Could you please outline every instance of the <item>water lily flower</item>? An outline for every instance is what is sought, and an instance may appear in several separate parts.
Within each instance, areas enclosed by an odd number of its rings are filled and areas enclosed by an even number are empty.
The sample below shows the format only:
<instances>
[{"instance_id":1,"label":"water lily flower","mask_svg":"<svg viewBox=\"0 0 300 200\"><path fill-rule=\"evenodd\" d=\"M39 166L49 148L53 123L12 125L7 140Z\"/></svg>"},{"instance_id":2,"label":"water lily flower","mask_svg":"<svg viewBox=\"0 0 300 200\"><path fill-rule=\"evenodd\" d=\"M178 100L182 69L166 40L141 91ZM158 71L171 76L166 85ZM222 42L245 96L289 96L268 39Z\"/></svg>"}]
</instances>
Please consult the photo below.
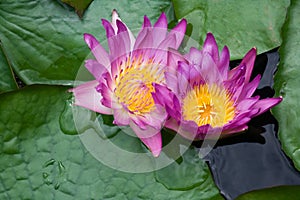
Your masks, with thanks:
<instances>
[{"instance_id":1,"label":"water lily flower","mask_svg":"<svg viewBox=\"0 0 300 200\"><path fill-rule=\"evenodd\" d=\"M169 65L174 65L178 67L165 72L167 87L159 84L154 84L155 90L154 98L156 103L160 104L165 107L170 117L165 126L174 130L185 137L192 140L198 140L206 138L214 138L223 137L229 134L243 131L247 129L247 123L254 117L259 115L281 102L282 98L272 98L262 99L258 96L252 96L260 81L261 76L257 75L251 82L250 79L256 56L256 49L254 48L249 51L238 66L231 70L229 68L229 63L230 57L228 48L225 45L220 55L216 41L212 34L208 33L202 49L191 48L189 53L183 56L175 51L170 51L169 56Z\"/></svg>"},{"instance_id":2,"label":"water lily flower","mask_svg":"<svg viewBox=\"0 0 300 200\"><path fill-rule=\"evenodd\" d=\"M115 9L112 14L112 23L102 18L102 24L105 29L109 48L109 53L102 47L95 37L89 34L84 34L85 41L91 50L96 60L92 59L86 60L85 67L94 75L95 79L71 89L75 97L75 105L81 106L102 114L114 115L114 119L113 123L117 125L124 126L129 125L135 133L150 150L155 157L159 156L162 146L161 135L160 131L166 119L167 114L164 108L160 105L155 103L152 94L155 90L152 84L155 83L163 85L166 83L164 75L167 65L167 50L170 48L178 49L183 39L186 28L186 19L181 20L171 31L167 31L167 20L166 15L162 13L156 23L152 26L149 18L145 15L143 25L136 38L124 23L120 19Z\"/></svg>"}]
</instances>

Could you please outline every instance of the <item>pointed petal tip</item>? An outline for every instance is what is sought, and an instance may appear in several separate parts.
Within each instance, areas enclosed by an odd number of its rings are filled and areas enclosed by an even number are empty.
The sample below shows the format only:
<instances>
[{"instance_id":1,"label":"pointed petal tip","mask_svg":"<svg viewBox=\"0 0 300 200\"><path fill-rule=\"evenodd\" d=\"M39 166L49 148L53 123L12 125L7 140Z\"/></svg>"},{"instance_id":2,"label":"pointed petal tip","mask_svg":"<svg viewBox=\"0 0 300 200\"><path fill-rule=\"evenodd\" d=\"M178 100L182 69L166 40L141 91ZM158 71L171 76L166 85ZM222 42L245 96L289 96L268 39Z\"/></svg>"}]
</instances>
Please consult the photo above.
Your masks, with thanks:
<instances>
[{"instance_id":1,"label":"pointed petal tip","mask_svg":"<svg viewBox=\"0 0 300 200\"><path fill-rule=\"evenodd\" d=\"M250 51L254 54L256 55L257 53L257 48L254 46Z\"/></svg>"},{"instance_id":2,"label":"pointed petal tip","mask_svg":"<svg viewBox=\"0 0 300 200\"><path fill-rule=\"evenodd\" d=\"M83 34L84 38L88 37L92 34L86 33Z\"/></svg>"},{"instance_id":3,"label":"pointed petal tip","mask_svg":"<svg viewBox=\"0 0 300 200\"><path fill-rule=\"evenodd\" d=\"M211 44L217 44L214 36L211 32L208 32L206 36L206 38L204 44L208 43Z\"/></svg>"},{"instance_id":4,"label":"pointed petal tip","mask_svg":"<svg viewBox=\"0 0 300 200\"><path fill-rule=\"evenodd\" d=\"M183 18L173 29L174 30L181 32L184 34L186 30L187 24L187 20Z\"/></svg>"},{"instance_id":5,"label":"pointed petal tip","mask_svg":"<svg viewBox=\"0 0 300 200\"><path fill-rule=\"evenodd\" d=\"M156 158L159 157L160 153L161 153L161 149L153 151L151 151L152 155Z\"/></svg>"},{"instance_id":6,"label":"pointed petal tip","mask_svg":"<svg viewBox=\"0 0 300 200\"><path fill-rule=\"evenodd\" d=\"M144 17L143 28L150 27L152 26L150 21L148 17L146 16L148 15L144 15Z\"/></svg>"},{"instance_id":7,"label":"pointed petal tip","mask_svg":"<svg viewBox=\"0 0 300 200\"><path fill-rule=\"evenodd\" d=\"M162 12L160 16L154 25L154 27L159 28L167 29L168 21L167 23L167 18L165 14L165 13Z\"/></svg>"},{"instance_id":8,"label":"pointed petal tip","mask_svg":"<svg viewBox=\"0 0 300 200\"><path fill-rule=\"evenodd\" d=\"M210 32L208 32L206 37L210 37L214 38L214 35Z\"/></svg>"},{"instance_id":9,"label":"pointed petal tip","mask_svg":"<svg viewBox=\"0 0 300 200\"><path fill-rule=\"evenodd\" d=\"M174 28L178 26L181 26L186 28L187 24L187 20L184 18L182 18Z\"/></svg>"},{"instance_id":10,"label":"pointed petal tip","mask_svg":"<svg viewBox=\"0 0 300 200\"><path fill-rule=\"evenodd\" d=\"M257 52L257 48L255 47L252 48L246 53L245 58L246 56L253 57L251 56L256 56Z\"/></svg>"},{"instance_id":11,"label":"pointed petal tip","mask_svg":"<svg viewBox=\"0 0 300 200\"><path fill-rule=\"evenodd\" d=\"M223 51L229 52L229 49L227 45L226 45L223 47Z\"/></svg>"},{"instance_id":12,"label":"pointed petal tip","mask_svg":"<svg viewBox=\"0 0 300 200\"><path fill-rule=\"evenodd\" d=\"M121 20L117 19L116 22L117 28L118 28L117 32L118 34L125 31L128 31L126 26Z\"/></svg>"},{"instance_id":13,"label":"pointed petal tip","mask_svg":"<svg viewBox=\"0 0 300 200\"><path fill-rule=\"evenodd\" d=\"M166 18L166 16L165 12L162 12L160 16L162 16Z\"/></svg>"},{"instance_id":14,"label":"pointed petal tip","mask_svg":"<svg viewBox=\"0 0 300 200\"><path fill-rule=\"evenodd\" d=\"M112 15L117 15L118 17L118 13L116 9L114 8L112 11Z\"/></svg>"},{"instance_id":15,"label":"pointed petal tip","mask_svg":"<svg viewBox=\"0 0 300 200\"><path fill-rule=\"evenodd\" d=\"M83 34L84 40L91 50L95 48L99 43L97 39L91 34L87 33L85 33Z\"/></svg>"}]
</instances>

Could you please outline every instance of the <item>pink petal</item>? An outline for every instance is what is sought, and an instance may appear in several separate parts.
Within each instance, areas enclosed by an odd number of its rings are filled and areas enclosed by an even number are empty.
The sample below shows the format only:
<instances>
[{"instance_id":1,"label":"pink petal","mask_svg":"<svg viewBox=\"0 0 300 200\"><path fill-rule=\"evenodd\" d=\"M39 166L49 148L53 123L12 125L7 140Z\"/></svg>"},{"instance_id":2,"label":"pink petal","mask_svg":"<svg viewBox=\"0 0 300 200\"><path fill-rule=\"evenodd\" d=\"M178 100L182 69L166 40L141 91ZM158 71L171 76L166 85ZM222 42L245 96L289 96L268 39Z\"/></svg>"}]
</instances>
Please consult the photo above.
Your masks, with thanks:
<instances>
[{"instance_id":1,"label":"pink petal","mask_svg":"<svg viewBox=\"0 0 300 200\"><path fill-rule=\"evenodd\" d=\"M210 85L216 83L221 83L223 80L223 78L220 73L218 69L216 64L213 59L208 53L204 53L203 56L202 62L200 62L200 68L198 68L199 71L205 82L206 82Z\"/></svg>"},{"instance_id":2,"label":"pink petal","mask_svg":"<svg viewBox=\"0 0 300 200\"><path fill-rule=\"evenodd\" d=\"M101 79L103 74L107 72L107 69L101 64L97 61L95 60L90 59L85 61L85 66L88 70L95 78L95 79L99 81Z\"/></svg>"},{"instance_id":3,"label":"pink petal","mask_svg":"<svg viewBox=\"0 0 300 200\"><path fill-rule=\"evenodd\" d=\"M84 35L84 39L87 44L91 50L97 61L101 64L107 69L109 70L110 68L110 60L107 52L106 51L95 38L94 36L86 33Z\"/></svg>"},{"instance_id":4,"label":"pink petal","mask_svg":"<svg viewBox=\"0 0 300 200\"><path fill-rule=\"evenodd\" d=\"M119 33L115 36L111 37L107 39L110 51L110 59L112 63L115 62L118 64L116 65L120 65L120 62L124 60L125 57L130 53L131 43L129 35L127 31L125 31L120 33Z\"/></svg>"},{"instance_id":5,"label":"pink petal","mask_svg":"<svg viewBox=\"0 0 300 200\"><path fill-rule=\"evenodd\" d=\"M245 83L248 83L250 79L251 75L253 69L256 56L256 48L252 48L244 57L240 64L240 66L245 65L246 67L245 79Z\"/></svg>"},{"instance_id":6,"label":"pink petal","mask_svg":"<svg viewBox=\"0 0 300 200\"><path fill-rule=\"evenodd\" d=\"M152 93L152 96L156 104L159 104L163 106L167 105L171 103L172 103L172 99L171 94L172 94L169 89L165 86L159 84L155 84L154 82L153 87L155 88L155 92Z\"/></svg>"},{"instance_id":7,"label":"pink petal","mask_svg":"<svg viewBox=\"0 0 300 200\"><path fill-rule=\"evenodd\" d=\"M249 113L245 113L237 117L233 120L226 124L223 128L224 132L226 130L235 129L242 126L246 126L247 124L251 119Z\"/></svg>"},{"instance_id":8,"label":"pink petal","mask_svg":"<svg viewBox=\"0 0 300 200\"><path fill-rule=\"evenodd\" d=\"M144 22L142 27L144 28L148 27L152 27L151 23L148 17L145 15L144 18Z\"/></svg>"},{"instance_id":9,"label":"pink petal","mask_svg":"<svg viewBox=\"0 0 300 200\"><path fill-rule=\"evenodd\" d=\"M154 27L152 31L153 36L151 37L156 38L153 41L153 47L157 47L166 37L167 33L167 19L165 14L163 13L162 13L157 21L154 25Z\"/></svg>"},{"instance_id":10,"label":"pink petal","mask_svg":"<svg viewBox=\"0 0 300 200\"><path fill-rule=\"evenodd\" d=\"M132 129L141 140L149 149L152 153L154 157L158 157L159 156L162 149L162 142L160 130L157 130L153 128L149 127L144 130L142 129L133 122L131 120L130 125L130 126Z\"/></svg>"},{"instance_id":11,"label":"pink petal","mask_svg":"<svg viewBox=\"0 0 300 200\"><path fill-rule=\"evenodd\" d=\"M194 140L197 137L198 133L198 125L193 121L181 121L181 123L179 125L178 129L178 133L184 137L190 140Z\"/></svg>"},{"instance_id":12,"label":"pink petal","mask_svg":"<svg viewBox=\"0 0 300 200\"><path fill-rule=\"evenodd\" d=\"M165 52L161 52L165 54L165 57L167 57L167 50L170 48L175 48L176 41L176 37L175 34L172 34L170 33L167 38L166 38L162 41L161 42L158 47L159 50L163 50Z\"/></svg>"},{"instance_id":13,"label":"pink petal","mask_svg":"<svg viewBox=\"0 0 300 200\"><path fill-rule=\"evenodd\" d=\"M132 51L135 42L135 38L130 30L126 25L126 24L122 22L122 21L119 17L119 16L116 10L114 9L112 13L112 20L111 24L114 30L115 34L119 33L123 31L127 31L129 35L130 41L130 47L132 48L130 48ZM123 25L118 24L118 22L116 21L119 21L123 23L121 24Z\"/></svg>"},{"instance_id":14,"label":"pink petal","mask_svg":"<svg viewBox=\"0 0 300 200\"><path fill-rule=\"evenodd\" d=\"M126 25L120 20L116 20L116 24L118 29L117 30L117 34L121 33L122 32L128 32Z\"/></svg>"},{"instance_id":15,"label":"pink petal","mask_svg":"<svg viewBox=\"0 0 300 200\"><path fill-rule=\"evenodd\" d=\"M121 109L117 109L113 110L114 119L113 123L117 125L123 126L131 124L130 123L130 118L127 110L126 110L122 108Z\"/></svg>"},{"instance_id":16,"label":"pink petal","mask_svg":"<svg viewBox=\"0 0 300 200\"><path fill-rule=\"evenodd\" d=\"M223 128L221 127L213 127L215 128L211 127L208 123L207 125L202 126L198 128L198 133L195 139L197 140L212 139L218 139L222 133Z\"/></svg>"},{"instance_id":17,"label":"pink petal","mask_svg":"<svg viewBox=\"0 0 300 200\"><path fill-rule=\"evenodd\" d=\"M227 46L225 46L222 51L221 54L220 59L218 64L218 68L220 73L223 78L224 76L224 79L227 79L228 71L229 71L229 67L230 55L229 50Z\"/></svg>"},{"instance_id":18,"label":"pink petal","mask_svg":"<svg viewBox=\"0 0 300 200\"><path fill-rule=\"evenodd\" d=\"M119 18L119 16L115 8L112 13L112 20L111 24L114 30L115 34L117 34L118 29L116 21L118 20L122 20Z\"/></svg>"},{"instance_id":19,"label":"pink petal","mask_svg":"<svg viewBox=\"0 0 300 200\"><path fill-rule=\"evenodd\" d=\"M243 125L236 127L232 129L223 130L221 137L229 134L237 133L245 131L247 128L248 130L248 126L246 125Z\"/></svg>"},{"instance_id":20,"label":"pink petal","mask_svg":"<svg viewBox=\"0 0 300 200\"><path fill-rule=\"evenodd\" d=\"M173 102L174 100L173 104L167 104L165 108L167 112L170 116L176 120L180 121L182 119L181 108L178 98L174 95L173 98Z\"/></svg>"},{"instance_id":21,"label":"pink petal","mask_svg":"<svg viewBox=\"0 0 300 200\"><path fill-rule=\"evenodd\" d=\"M177 71L178 61L187 62L183 56L183 55L180 54L177 50L170 48L168 49L167 60L167 71L173 74L176 74Z\"/></svg>"},{"instance_id":22,"label":"pink petal","mask_svg":"<svg viewBox=\"0 0 300 200\"><path fill-rule=\"evenodd\" d=\"M174 130L176 132L178 132L179 126L176 120L172 118L171 118L166 121L164 126L167 128Z\"/></svg>"},{"instance_id":23,"label":"pink petal","mask_svg":"<svg viewBox=\"0 0 300 200\"><path fill-rule=\"evenodd\" d=\"M237 110L242 112L251 109L254 104L257 103L257 102L259 98L258 96L254 98L250 98L244 99L238 103L237 107L236 108Z\"/></svg>"},{"instance_id":24,"label":"pink petal","mask_svg":"<svg viewBox=\"0 0 300 200\"><path fill-rule=\"evenodd\" d=\"M194 47L191 47L189 53L184 56L187 61L191 64L195 64L199 65L201 62L203 58L203 56L202 51L199 50Z\"/></svg>"},{"instance_id":25,"label":"pink petal","mask_svg":"<svg viewBox=\"0 0 300 200\"><path fill-rule=\"evenodd\" d=\"M100 93L95 90L97 89L95 89L99 83L99 82L95 80L80 85L75 88L73 88L69 91L73 92L73 93L75 97L75 102L74 104L79 106L84 107L93 111L98 112L104 114L112 114L112 110L109 108L102 105L100 101L101 101L102 97Z\"/></svg>"},{"instance_id":26,"label":"pink petal","mask_svg":"<svg viewBox=\"0 0 300 200\"><path fill-rule=\"evenodd\" d=\"M162 40L158 47L155 50L152 46L152 52L154 53L154 57L156 62L161 64L162 65L166 65L167 63L168 48L173 48L175 43L175 35L172 35L172 36L165 38L167 39Z\"/></svg>"},{"instance_id":27,"label":"pink petal","mask_svg":"<svg viewBox=\"0 0 300 200\"><path fill-rule=\"evenodd\" d=\"M188 22L184 19L183 19L170 31L169 35L175 34L175 46L172 48L178 49L185 35L187 23Z\"/></svg>"},{"instance_id":28,"label":"pink petal","mask_svg":"<svg viewBox=\"0 0 300 200\"><path fill-rule=\"evenodd\" d=\"M135 50L145 49L150 48L150 49L153 48L153 34L151 32L152 28L143 28L138 34L136 41L133 48Z\"/></svg>"},{"instance_id":29,"label":"pink petal","mask_svg":"<svg viewBox=\"0 0 300 200\"><path fill-rule=\"evenodd\" d=\"M159 18L155 24L154 23L154 27L159 28L167 29L167 18L165 14L166 13L161 13L160 17Z\"/></svg>"},{"instance_id":30,"label":"pink petal","mask_svg":"<svg viewBox=\"0 0 300 200\"><path fill-rule=\"evenodd\" d=\"M185 96L191 86L188 81L188 78L185 73L180 73L180 71L177 72L179 72L177 76L178 84L178 95L181 96Z\"/></svg>"},{"instance_id":31,"label":"pink petal","mask_svg":"<svg viewBox=\"0 0 300 200\"><path fill-rule=\"evenodd\" d=\"M255 115L253 116L257 116L265 112L271 108L275 106L281 102L282 101L282 97L277 97L279 98L268 98L260 100L252 107L254 108L258 108L259 110L259 112Z\"/></svg>"},{"instance_id":32,"label":"pink petal","mask_svg":"<svg viewBox=\"0 0 300 200\"><path fill-rule=\"evenodd\" d=\"M167 117L167 114L164 107L158 104L156 106L155 104L155 109L148 113L144 115L145 120L143 120L145 124L147 124L152 127L153 127L158 130L162 129L164 123Z\"/></svg>"},{"instance_id":33,"label":"pink petal","mask_svg":"<svg viewBox=\"0 0 300 200\"><path fill-rule=\"evenodd\" d=\"M118 109L122 108L122 105L117 101L115 96L114 94L106 84L102 82L102 83L99 84L96 89L98 89L96 90L102 94L102 96L101 103L105 106L109 108Z\"/></svg>"},{"instance_id":34,"label":"pink petal","mask_svg":"<svg viewBox=\"0 0 300 200\"><path fill-rule=\"evenodd\" d=\"M107 84L105 85L112 91L114 91L115 87L116 89L115 81L114 83L111 77L110 73L106 72L107 73L103 73L102 78L106 81L102 81Z\"/></svg>"},{"instance_id":35,"label":"pink petal","mask_svg":"<svg viewBox=\"0 0 300 200\"><path fill-rule=\"evenodd\" d=\"M165 72L165 76L166 82L167 87L172 90L175 94L178 94L178 83L179 83L177 79L177 76L171 73L167 72Z\"/></svg>"},{"instance_id":36,"label":"pink petal","mask_svg":"<svg viewBox=\"0 0 300 200\"><path fill-rule=\"evenodd\" d=\"M241 101L242 99L251 97L257 88L259 84L261 77L260 73L259 75L256 76L252 81L245 85L244 86L243 90L239 97L239 100L237 101Z\"/></svg>"},{"instance_id":37,"label":"pink petal","mask_svg":"<svg viewBox=\"0 0 300 200\"><path fill-rule=\"evenodd\" d=\"M218 48L216 41L212 33L208 33L205 40L203 47L203 52L206 52L210 54L213 59L215 63L218 63L219 59L219 55Z\"/></svg>"},{"instance_id":38,"label":"pink petal","mask_svg":"<svg viewBox=\"0 0 300 200\"><path fill-rule=\"evenodd\" d=\"M107 38L109 38L115 35L116 33L116 32L111 23L105 19L102 19L102 24L106 31Z\"/></svg>"}]
</instances>

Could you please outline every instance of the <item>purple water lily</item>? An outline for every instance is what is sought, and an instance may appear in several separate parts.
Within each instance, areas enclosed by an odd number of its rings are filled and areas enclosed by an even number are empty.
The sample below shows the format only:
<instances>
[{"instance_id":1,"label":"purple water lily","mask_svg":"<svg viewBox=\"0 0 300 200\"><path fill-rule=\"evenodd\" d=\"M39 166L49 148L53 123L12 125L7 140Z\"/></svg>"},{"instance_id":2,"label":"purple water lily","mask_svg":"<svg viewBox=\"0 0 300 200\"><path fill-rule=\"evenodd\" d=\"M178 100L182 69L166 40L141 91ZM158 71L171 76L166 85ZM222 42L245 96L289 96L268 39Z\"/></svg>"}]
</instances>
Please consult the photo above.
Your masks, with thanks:
<instances>
[{"instance_id":1,"label":"purple water lily","mask_svg":"<svg viewBox=\"0 0 300 200\"><path fill-rule=\"evenodd\" d=\"M112 23L102 18L102 23L106 31L107 38L109 49L109 53L105 50L93 36L89 34L84 34L84 39L91 50L96 60L86 60L85 66L94 76L95 80L83 84L70 90L75 94L75 104L103 114L114 115L114 124L119 125L129 125L146 146L147 146L156 158L160 153L162 146L161 135L160 131L166 119L167 114L163 106L155 103L151 93L155 91L153 83L164 85L166 82L164 75L167 65L167 49L172 48L177 49L183 40L186 28L186 20L181 20L169 33L167 29L167 18L163 12L153 27L150 21L145 15L143 25L135 40L135 38L132 33L119 17L115 9L112 14Z\"/></svg>"},{"instance_id":2,"label":"purple water lily","mask_svg":"<svg viewBox=\"0 0 300 200\"><path fill-rule=\"evenodd\" d=\"M256 56L256 49L254 48L249 51L238 66L229 71L229 63L230 57L228 48L225 46L219 55L218 47L214 37L211 33L208 33L202 50L191 48L189 53L183 56L175 51L170 51L168 61L170 65L178 66L165 73L167 86L163 86L159 84L154 84L155 90L154 98L156 103L165 107L170 119L166 122L165 126L174 130L186 138L193 140L202 139L207 136L214 138L221 136L222 137L232 133L244 131L248 128L247 123L254 117L259 115L281 102L282 98L272 98L262 99L258 96L252 96L260 81L260 75L256 76L251 82L250 79Z\"/></svg>"}]
</instances>

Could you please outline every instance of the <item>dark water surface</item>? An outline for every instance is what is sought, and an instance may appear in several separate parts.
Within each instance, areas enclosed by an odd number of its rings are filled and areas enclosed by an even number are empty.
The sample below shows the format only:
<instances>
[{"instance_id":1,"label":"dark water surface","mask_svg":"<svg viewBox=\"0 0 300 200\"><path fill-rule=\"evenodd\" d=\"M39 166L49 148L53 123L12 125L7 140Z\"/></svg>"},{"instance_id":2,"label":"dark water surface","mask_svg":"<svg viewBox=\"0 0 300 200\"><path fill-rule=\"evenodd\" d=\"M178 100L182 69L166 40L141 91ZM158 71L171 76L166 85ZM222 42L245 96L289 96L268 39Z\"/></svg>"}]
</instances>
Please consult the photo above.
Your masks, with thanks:
<instances>
[{"instance_id":1,"label":"dark water surface","mask_svg":"<svg viewBox=\"0 0 300 200\"><path fill-rule=\"evenodd\" d=\"M269 111L264 114L253 119L249 124L249 130L243 134L221 140L217 144L214 148L205 158L209 165L216 184L226 199L233 199L241 194L252 190L281 185L300 185L300 173L294 167L292 163L282 150L277 136L278 124L276 120ZM263 76L259 86L254 95L260 95L261 98L272 97L274 93L272 89L273 85L273 75L276 70L279 59L279 55L277 51L272 51L258 56L256 60L252 79L258 74L262 74ZM232 68L237 65L240 61L235 61L231 63Z\"/></svg>"}]
</instances>

